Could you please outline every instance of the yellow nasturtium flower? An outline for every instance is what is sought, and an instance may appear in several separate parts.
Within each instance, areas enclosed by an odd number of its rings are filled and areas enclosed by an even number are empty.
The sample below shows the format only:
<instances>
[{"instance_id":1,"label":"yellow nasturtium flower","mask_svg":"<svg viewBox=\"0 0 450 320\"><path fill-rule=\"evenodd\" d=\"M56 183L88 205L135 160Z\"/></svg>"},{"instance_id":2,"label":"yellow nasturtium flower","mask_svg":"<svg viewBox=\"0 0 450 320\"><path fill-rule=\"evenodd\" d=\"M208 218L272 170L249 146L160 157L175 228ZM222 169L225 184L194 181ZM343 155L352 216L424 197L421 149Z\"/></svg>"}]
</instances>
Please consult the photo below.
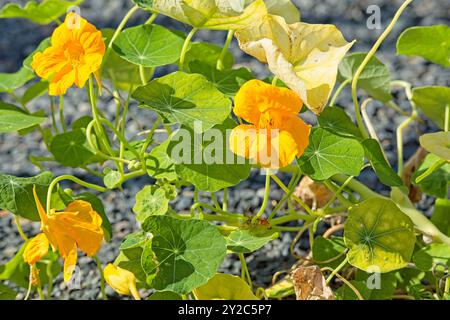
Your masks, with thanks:
<instances>
[{"instance_id":1,"label":"yellow nasturtium flower","mask_svg":"<svg viewBox=\"0 0 450 320\"><path fill-rule=\"evenodd\" d=\"M303 104L299 96L291 90L270 85L258 80L251 80L242 86L235 98L234 114L251 124L240 125L233 130L230 137L230 147L235 154L252 160L266 168L276 169L288 166L296 157L300 157L308 145L311 126L307 125L298 116Z\"/></svg>"},{"instance_id":2,"label":"yellow nasturtium flower","mask_svg":"<svg viewBox=\"0 0 450 320\"><path fill-rule=\"evenodd\" d=\"M29 243L35 242L24 254L24 258L32 262L40 256L44 252L45 238L55 251L57 250L64 260L64 281L69 281L74 271L77 260L77 248L91 257L97 253L101 246L103 240L104 234L102 227L102 219L98 213L94 210L89 202L78 200L70 203L64 212L57 212L53 209L46 213L34 189L34 196L40 217L41 221L41 229L44 235L40 235Z\"/></svg>"},{"instance_id":3,"label":"yellow nasturtium flower","mask_svg":"<svg viewBox=\"0 0 450 320\"><path fill-rule=\"evenodd\" d=\"M267 63L271 71L289 87L299 95L308 108L316 114L320 114L326 106L336 82L339 64L353 44L346 41L341 33L334 25L300 23L288 24L283 17L272 15L266 15L258 24L238 31L236 36L243 51L255 57L262 62Z\"/></svg>"},{"instance_id":4,"label":"yellow nasturtium flower","mask_svg":"<svg viewBox=\"0 0 450 320\"><path fill-rule=\"evenodd\" d=\"M248 6L244 8L245 3L241 0L153 0L152 5L152 11L168 16L172 18L200 29L229 30L236 30L244 28L257 23L267 12L265 4L263 0L256 0Z\"/></svg>"},{"instance_id":5,"label":"yellow nasturtium flower","mask_svg":"<svg viewBox=\"0 0 450 320\"><path fill-rule=\"evenodd\" d=\"M36 53L33 58L32 67L39 77L43 78L49 82L49 94L53 96L64 95L70 87L76 84L80 89L84 86L92 73L99 79L98 72L101 66L106 47L101 32L93 25L74 13L69 13L66 18L65 22L55 30L51 38L51 46L44 51Z\"/></svg>"},{"instance_id":6,"label":"yellow nasturtium flower","mask_svg":"<svg viewBox=\"0 0 450 320\"><path fill-rule=\"evenodd\" d=\"M112 264L108 264L104 269L104 277L107 283L118 293L122 295L132 295L135 300L141 300L136 285L136 279L133 273L125 269L119 267Z\"/></svg>"},{"instance_id":7,"label":"yellow nasturtium flower","mask_svg":"<svg viewBox=\"0 0 450 320\"><path fill-rule=\"evenodd\" d=\"M23 257L25 262L30 265L35 265L39 261L45 256L47 255L49 247L49 243L48 239L44 233L40 233L28 242L23 253Z\"/></svg>"}]
</instances>

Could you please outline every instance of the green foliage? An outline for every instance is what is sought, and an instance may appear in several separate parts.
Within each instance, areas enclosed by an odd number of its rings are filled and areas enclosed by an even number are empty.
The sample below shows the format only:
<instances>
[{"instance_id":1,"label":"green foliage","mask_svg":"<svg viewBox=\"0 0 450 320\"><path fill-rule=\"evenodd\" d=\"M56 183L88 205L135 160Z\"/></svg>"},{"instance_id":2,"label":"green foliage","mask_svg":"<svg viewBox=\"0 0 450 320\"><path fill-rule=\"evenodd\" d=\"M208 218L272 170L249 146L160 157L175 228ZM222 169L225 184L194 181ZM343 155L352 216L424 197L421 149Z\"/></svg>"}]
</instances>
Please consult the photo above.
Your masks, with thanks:
<instances>
[{"instance_id":1,"label":"green foliage","mask_svg":"<svg viewBox=\"0 0 450 320\"><path fill-rule=\"evenodd\" d=\"M153 288L163 291L172 291L181 294L186 294L205 283L214 276L226 253L226 242L222 235L218 232L216 228L207 222L196 220L179 220L171 217L163 216L151 216L144 222L143 229L148 232L152 232L154 236L152 240L152 250L158 262L157 266L152 269L146 268L145 272L151 272L156 269L159 270L151 284Z\"/></svg>"},{"instance_id":2,"label":"green foliage","mask_svg":"<svg viewBox=\"0 0 450 320\"><path fill-rule=\"evenodd\" d=\"M4 103L0 101L0 133L4 133L13 132L25 129L36 126L43 122L45 118L28 114L21 109L13 105Z\"/></svg>"},{"instance_id":3,"label":"green foliage","mask_svg":"<svg viewBox=\"0 0 450 320\"><path fill-rule=\"evenodd\" d=\"M144 187L141 191L137 193L136 198L136 202L132 210L137 214L136 220L141 223L144 223L148 217L156 215L162 215L166 214L169 209L169 202L170 200L166 190L164 188L154 185Z\"/></svg>"},{"instance_id":4,"label":"green foliage","mask_svg":"<svg viewBox=\"0 0 450 320\"><path fill-rule=\"evenodd\" d=\"M181 72L176 72L152 81L147 85L139 88L133 93L133 98L140 102L142 107L154 110L164 118L167 123L175 123L184 125L193 130L195 121L201 122L201 126L197 130L203 132L224 121L229 116L231 109L231 101L203 76L196 74L188 74Z\"/></svg>"},{"instance_id":5,"label":"green foliage","mask_svg":"<svg viewBox=\"0 0 450 320\"><path fill-rule=\"evenodd\" d=\"M93 152L90 148L87 141L86 136L82 129L77 130L60 134L54 137L51 144L50 149L56 160L63 165L74 168L86 165L90 163L94 156Z\"/></svg>"},{"instance_id":6,"label":"green foliage","mask_svg":"<svg viewBox=\"0 0 450 320\"><path fill-rule=\"evenodd\" d=\"M44 172L34 177L26 178L21 178L3 174L0 174L0 208L15 214L34 221L40 221L39 216L33 195L33 188L36 187L36 191L42 203L45 203L48 188L53 178L53 174L50 172Z\"/></svg>"},{"instance_id":7,"label":"green foliage","mask_svg":"<svg viewBox=\"0 0 450 320\"><path fill-rule=\"evenodd\" d=\"M389 69L377 58L373 57L369 62L360 77L357 86L363 89L374 98L383 102L389 102L392 98L390 86L391 78ZM341 82L347 79L352 79L354 76L357 70L367 55L366 53L354 53L349 55L344 59L339 67L339 73Z\"/></svg>"},{"instance_id":8,"label":"green foliage","mask_svg":"<svg viewBox=\"0 0 450 320\"><path fill-rule=\"evenodd\" d=\"M312 130L310 138L310 144L298 162L302 171L314 180L324 180L328 179L334 175L340 173L344 173L353 176L358 176L364 164L364 150L360 143L356 140L338 135L326 129L318 127Z\"/></svg>"},{"instance_id":9,"label":"green foliage","mask_svg":"<svg viewBox=\"0 0 450 320\"><path fill-rule=\"evenodd\" d=\"M413 89L413 94L412 101L419 107L426 117L434 121L439 128L444 129L444 119L445 110L446 106L450 104L450 88L446 87L436 86L431 86L429 87L421 87Z\"/></svg>"},{"instance_id":10,"label":"green foliage","mask_svg":"<svg viewBox=\"0 0 450 320\"><path fill-rule=\"evenodd\" d=\"M436 170L431 174L424 179L418 184L422 191L432 196L440 198L446 198L448 193L448 187L450 183L450 164L447 163ZM441 159L439 157L432 154L429 154L422 163L412 177L413 181L416 181L417 178L424 173L435 163Z\"/></svg>"},{"instance_id":11,"label":"green foliage","mask_svg":"<svg viewBox=\"0 0 450 320\"><path fill-rule=\"evenodd\" d=\"M400 269L405 267L411 259L416 239L414 232L414 227L411 219L400 210L395 203L388 199L378 198L371 198L357 205L350 209L348 219L345 225L345 243L349 250L347 255L349 259L350 264L362 270L369 272L379 272L384 273Z\"/></svg>"},{"instance_id":12,"label":"green foliage","mask_svg":"<svg viewBox=\"0 0 450 320\"><path fill-rule=\"evenodd\" d=\"M436 25L434 26L426 26L409 28L402 33L399 38L397 44L397 54L412 56L419 56L430 61L441 65L445 67L450 67L450 44L448 40L450 37L450 27L446 25Z\"/></svg>"},{"instance_id":13,"label":"green foliage","mask_svg":"<svg viewBox=\"0 0 450 320\"><path fill-rule=\"evenodd\" d=\"M3 7L0 12L0 18L21 18L26 19L38 24L45 25L57 21L60 16L64 15L71 6L75 6L84 1L82 0L69 1L59 0L43 0L42 2L30 1L23 7L17 4L10 3Z\"/></svg>"},{"instance_id":14,"label":"green foliage","mask_svg":"<svg viewBox=\"0 0 450 320\"><path fill-rule=\"evenodd\" d=\"M264 232L258 232L255 230L238 230L230 233L226 239L227 243L228 249L229 250L235 253L250 253L258 250L265 246L268 243L278 238L279 234L275 232L268 230Z\"/></svg>"}]
</instances>

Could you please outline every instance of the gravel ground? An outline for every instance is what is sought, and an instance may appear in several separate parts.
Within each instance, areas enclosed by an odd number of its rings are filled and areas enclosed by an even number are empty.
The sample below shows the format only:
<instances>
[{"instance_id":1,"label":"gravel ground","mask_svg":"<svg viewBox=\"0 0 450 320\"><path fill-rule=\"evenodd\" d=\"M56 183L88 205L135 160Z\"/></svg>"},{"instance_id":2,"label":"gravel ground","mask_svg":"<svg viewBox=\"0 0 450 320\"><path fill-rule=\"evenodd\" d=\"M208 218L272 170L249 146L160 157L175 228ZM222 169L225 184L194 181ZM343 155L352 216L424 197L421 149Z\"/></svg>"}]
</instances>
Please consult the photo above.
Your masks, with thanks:
<instances>
[{"instance_id":1,"label":"gravel ground","mask_svg":"<svg viewBox=\"0 0 450 320\"><path fill-rule=\"evenodd\" d=\"M449 24L450 2L446 0L426 1L416 1L404 14L391 35L380 50L378 57L390 67L393 78L407 80L415 86L428 85L448 85L450 81L450 72L420 59L395 56L395 38L407 27L418 25ZM383 30L369 30L366 26L366 8L370 5L378 5L381 9L382 28L387 25L401 2L389 0L299 0L295 2L301 10L303 21L314 23L334 23L340 28L348 40L358 39L353 51L367 51ZM15 72L23 60L43 38L50 35L55 26L38 26L19 20L0 20L0 72ZM138 227L131 211L135 195L143 186L153 182L148 177L126 183L123 193L119 191L102 195L107 213L113 225L114 239L103 246L99 256L103 264L112 261L117 254L117 250L122 239ZM36 133L25 137L0 135L0 172L20 176L31 176L39 170L27 161L29 154L46 156L44 147ZM289 253L289 245L293 238L292 234L285 234L248 258L249 267L257 285L267 285L275 272L289 268L295 260ZM79 261L83 278L81 285L84 290L71 290L58 278L52 295L58 299L99 299L99 279L95 265L91 259L82 256ZM264 177L253 171L251 178L231 190L229 194L230 210L238 212L253 212L260 206L264 192ZM130 4L128 0L86 0L82 8L82 15L99 27L115 27ZM391 164L396 164L394 129L405 118L397 116L377 102L368 109ZM11 216L0 217L0 264L5 263L14 255L21 241ZM83 92L79 90L72 90L66 99L66 117L69 122L82 114L88 114L90 109ZM417 149L417 138L424 132L435 130L429 122L424 125L410 126L405 135L405 157L410 157ZM153 120L147 111L139 110L133 105L131 109L132 120L127 126L130 137L144 128ZM238 50L237 44L233 41L232 50L238 65L250 67L260 78L268 74L265 67ZM188 188L181 191L172 207L178 211L188 210L192 204L193 190ZM200 31L196 39L222 44L226 35L222 32ZM360 178L375 191L387 192L371 172L365 171ZM239 274L240 263L234 257L228 257L222 265L223 271ZM56 174L71 173L90 180L82 171L72 170L51 164L47 167ZM158 17L157 22L184 31L186 26L163 17ZM346 90L338 102L352 113L350 93ZM114 114L114 101L104 99L99 106L108 114ZM427 212L432 211L433 200L425 197L419 206ZM37 224L24 223L24 231L31 235L39 232ZM272 205L282 198L282 191L274 187L271 193ZM34 102L33 109L47 109L47 98L42 98ZM129 24L135 24L145 21L147 14L139 13ZM398 94L398 103L404 110L409 109L402 94ZM308 244L306 238L300 242L299 250L307 248ZM27 1L0 1L0 7L9 2L23 3ZM107 294L111 297L117 297L108 287ZM314 123L314 119L308 116L307 121ZM158 75L167 71L160 69ZM4 100L8 101L8 97L0 96ZM282 178L287 182L289 177Z\"/></svg>"}]
</instances>

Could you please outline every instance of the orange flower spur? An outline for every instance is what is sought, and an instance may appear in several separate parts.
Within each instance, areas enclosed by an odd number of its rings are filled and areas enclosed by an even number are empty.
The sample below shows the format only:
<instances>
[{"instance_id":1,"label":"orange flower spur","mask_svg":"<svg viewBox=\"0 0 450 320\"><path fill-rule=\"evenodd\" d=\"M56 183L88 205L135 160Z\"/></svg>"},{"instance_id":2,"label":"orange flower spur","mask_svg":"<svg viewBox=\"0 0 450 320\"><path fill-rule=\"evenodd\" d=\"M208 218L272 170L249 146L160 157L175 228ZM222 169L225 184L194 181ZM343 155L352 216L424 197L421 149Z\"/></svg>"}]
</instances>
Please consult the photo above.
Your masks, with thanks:
<instances>
[{"instance_id":1,"label":"orange flower spur","mask_svg":"<svg viewBox=\"0 0 450 320\"><path fill-rule=\"evenodd\" d=\"M102 33L84 19L74 13L69 13L66 18L65 22L55 30L51 38L51 46L42 52L36 53L33 58L32 67L39 77L49 82L49 94L53 96L64 95L74 84L81 88L85 85L91 74L95 74L98 79L98 72L101 66L106 47L102 37Z\"/></svg>"},{"instance_id":2,"label":"orange flower spur","mask_svg":"<svg viewBox=\"0 0 450 320\"><path fill-rule=\"evenodd\" d=\"M300 157L309 144L309 137L311 126L307 125L298 115L303 105L302 101L298 95L290 89L282 88L267 84L259 80L251 80L242 86L235 99L234 114L249 123L240 125L233 130L230 137L230 146L234 153L257 163L265 168L276 169L285 167L292 163L296 157Z\"/></svg>"},{"instance_id":3,"label":"orange flower spur","mask_svg":"<svg viewBox=\"0 0 450 320\"><path fill-rule=\"evenodd\" d=\"M94 211L90 203L79 200L70 203L64 212L57 212L53 209L46 213L40 202L35 190L34 195L41 221L41 229L43 233L30 242L29 247L26 248L24 258L29 264L35 263L47 253L44 246L50 244L55 251L57 250L64 260L64 281L69 281L74 271L77 260L77 248L91 257L97 253L101 246L103 240L104 234L102 227L102 219L98 213Z\"/></svg>"}]
</instances>

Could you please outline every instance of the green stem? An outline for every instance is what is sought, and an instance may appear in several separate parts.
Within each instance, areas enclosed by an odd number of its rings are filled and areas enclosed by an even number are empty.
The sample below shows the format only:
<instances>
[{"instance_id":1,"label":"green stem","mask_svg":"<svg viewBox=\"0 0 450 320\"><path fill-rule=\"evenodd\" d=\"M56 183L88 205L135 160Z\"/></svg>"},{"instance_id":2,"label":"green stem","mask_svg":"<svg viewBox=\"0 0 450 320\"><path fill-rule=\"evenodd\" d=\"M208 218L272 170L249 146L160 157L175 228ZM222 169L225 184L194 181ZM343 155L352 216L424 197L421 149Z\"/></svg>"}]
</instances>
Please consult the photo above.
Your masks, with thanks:
<instances>
[{"instance_id":1,"label":"green stem","mask_svg":"<svg viewBox=\"0 0 450 320\"><path fill-rule=\"evenodd\" d=\"M224 60L228 51L228 49L231 43L235 32L234 30L230 30L228 33L226 40L220 55L218 60L216 68L219 70L224 70L225 66L224 65Z\"/></svg>"},{"instance_id":2,"label":"green stem","mask_svg":"<svg viewBox=\"0 0 450 320\"><path fill-rule=\"evenodd\" d=\"M380 195L375 192L371 190L363 184L356 180L357 179L352 179L351 181L347 183L347 187L356 192L360 195L362 200L375 197L381 197L381 195ZM332 180L338 182L342 184L346 183L349 177L343 174L339 174L332 177Z\"/></svg>"},{"instance_id":3,"label":"green stem","mask_svg":"<svg viewBox=\"0 0 450 320\"><path fill-rule=\"evenodd\" d=\"M60 121L63 131L63 132L67 132L67 129L65 121L64 110L64 97L62 94L60 97L59 111Z\"/></svg>"},{"instance_id":4,"label":"green stem","mask_svg":"<svg viewBox=\"0 0 450 320\"><path fill-rule=\"evenodd\" d=\"M221 206L217 199L217 196L215 194L211 193L211 197L213 202L217 209L221 210L222 207Z\"/></svg>"},{"instance_id":5,"label":"green stem","mask_svg":"<svg viewBox=\"0 0 450 320\"><path fill-rule=\"evenodd\" d=\"M437 170L441 167L448 163L446 160L441 159L437 161L432 165L422 174L418 177L417 177L415 182L418 184Z\"/></svg>"},{"instance_id":6,"label":"green stem","mask_svg":"<svg viewBox=\"0 0 450 320\"><path fill-rule=\"evenodd\" d=\"M248 269L244 254L240 253L241 254L238 254L241 264L241 275L242 279L248 283L251 289L253 286L249 270Z\"/></svg>"},{"instance_id":7,"label":"green stem","mask_svg":"<svg viewBox=\"0 0 450 320\"><path fill-rule=\"evenodd\" d=\"M16 215L14 215L16 226L17 224L17 228L20 235L25 242L28 241L28 238L25 233L24 233L20 223L20 218Z\"/></svg>"},{"instance_id":8,"label":"green stem","mask_svg":"<svg viewBox=\"0 0 450 320\"><path fill-rule=\"evenodd\" d=\"M182 71L184 70L185 57L187 52L189 48L190 43L193 37L198 30L197 28L193 28L189 33L186 38L181 52L179 64L179 70Z\"/></svg>"},{"instance_id":9,"label":"green stem","mask_svg":"<svg viewBox=\"0 0 450 320\"><path fill-rule=\"evenodd\" d=\"M157 13L153 13L145 23L146 25L150 25L153 24L158 15Z\"/></svg>"},{"instance_id":10,"label":"green stem","mask_svg":"<svg viewBox=\"0 0 450 320\"><path fill-rule=\"evenodd\" d=\"M326 284L328 285L331 281L341 269L345 267L348 262L348 256L346 256L346 257L342 263L335 269L333 271L326 280Z\"/></svg>"},{"instance_id":11,"label":"green stem","mask_svg":"<svg viewBox=\"0 0 450 320\"><path fill-rule=\"evenodd\" d=\"M53 262L51 261L47 264L46 268L46 272L48 280L47 295L47 299L51 299L52 295L53 287L53 275L52 270Z\"/></svg>"},{"instance_id":12,"label":"green stem","mask_svg":"<svg viewBox=\"0 0 450 320\"><path fill-rule=\"evenodd\" d=\"M289 200L292 195L295 191L295 187L298 185L299 181L301 178L301 174L294 174L292 178L288 187L289 191L277 204L268 218L269 222L272 220L280 209L285 203L285 202Z\"/></svg>"},{"instance_id":13,"label":"green stem","mask_svg":"<svg viewBox=\"0 0 450 320\"><path fill-rule=\"evenodd\" d=\"M418 111L414 110L411 116L401 123L397 129L396 136L397 134L397 142L398 164L398 174L401 178L403 175L404 166L403 139L403 132L417 117L417 112Z\"/></svg>"},{"instance_id":14,"label":"green stem","mask_svg":"<svg viewBox=\"0 0 450 320\"><path fill-rule=\"evenodd\" d=\"M294 195L292 195L292 199L294 200L303 207L308 214L313 215L314 215L314 213L312 209L302 200L298 197ZM272 175L272 179L280 186L285 193L289 193L290 192L289 188L285 186L283 182L276 176L274 175Z\"/></svg>"},{"instance_id":15,"label":"green stem","mask_svg":"<svg viewBox=\"0 0 450 320\"><path fill-rule=\"evenodd\" d=\"M272 80L272 84L271 82L272 86L277 86L279 79L279 77L275 76L274 77Z\"/></svg>"},{"instance_id":16,"label":"green stem","mask_svg":"<svg viewBox=\"0 0 450 320\"><path fill-rule=\"evenodd\" d=\"M102 300L107 300L107 298L105 288L105 280L103 272L102 265L98 257L96 256L93 257L96 262L98 271L101 279L100 284L101 294L102 296Z\"/></svg>"},{"instance_id":17,"label":"green stem","mask_svg":"<svg viewBox=\"0 0 450 320\"><path fill-rule=\"evenodd\" d=\"M52 125L54 129L56 134L60 134L59 127L58 129L56 118L55 111L55 107L54 103L53 98L52 96L49 96L50 104L51 115L52 121Z\"/></svg>"},{"instance_id":18,"label":"green stem","mask_svg":"<svg viewBox=\"0 0 450 320\"><path fill-rule=\"evenodd\" d=\"M252 224L254 224L261 218L265 211L267 207L269 200L270 189L271 175L268 169L265 173L266 173L265 192L263 202L261 207L257 214L253 217L252 222Z\"/></svg>"},{"instance_id":19,"label":"green stem","mask_svg":"<svg viewBox=\"0 0 450 320\"><path fill-rule=\"evenodd\" d=\"M352 79L346 79L346 80L341 83L341 84L335 92L333 97L332 98L330 102L330 106L335 106L335 104L339 96L345 88L345 87L351 83Z\"/></svg>"},{"instance_id":20,"label":"green stem","mask_svg":"<svg viewBox=\"0 0 450 320\"><path fill-rule=\"evenodd\" d=\"M379 38L376 42L363 61L357 70L353 79L352 84L352 96L354 104L356 119L360 130L363 137L367 139L369 136L365 128L362 120L360 108L357 95L358 81L362 73L383 42L391 32L401 15L406 8L413 0L406 0L398 10L393 19L386 29Z\"/></svg>"},{"instance_id":21,"label":"green stem","mask_svg":"<svg viewBox=\"0 0 450 320\"><path fill-rule=\"evenodd\" d=\"M141 65L139 67L139 72L142 85L146 85L148 82L148 80L146 78L145 71L145 67Z\"/></svg>"},{"instance_id":22,"label":"green stem","mask_svg":"<svg viewBox=\"0 0 450 320\"><path fill-rule=\"evenodd\" d=\"M103 61L106 61L112 49L113 45L113 44L126 25L130 18L139 10L139 6L136 5L129 10L117 28L110 41L107 48Z\"/></svg>"},{"instance_id":23,"label":"green stem","mask_svg":"<svg viewBox=\"0 0 450 320\"><path fill-rule=\"evenodd\" d=\"M222 210L226 212L227 210L228 212L228 188L225 188L223 191L223 203Z\"/></svg>"},{"instance_id":24,"label":"green stem","mask_svg":"<svg viewBox=\"0 0 450 320\"><path fill-rule=\"evenodd\" d=\"M45 297L42 290L42 286L40 282L37 287L37 290L40 300L45 300Z\"/></svg>"},{"instance_id":25,"label":"green stem","mask_svg":"<svg viewBox=\"0 0 450 320\"><path fill-rule=\"evenodd\" d=\"M324 210L328 208L330 204L332 204L336 198L338 198L342 205L346 206L347 208L352 206L353 204L346 198L341 194L342 192L348 184L352 181L353 177L349 177L340 188L335 187L335 186L332 182L328 181L324 181L325 186L332 192L333 192L333 196L329 203L327 205L328 207L325 207Z\"/></svg>"},{"instance_id":26,"label":"green stem","mask_svg":"<svg viewBox=\"0 0 450 320\"><path fill-rule=\"evenodd\" d=\"M47 197L46 208L47 212L50 212L51 206L51 198L53 191L54 187L60 182L64 180L68 180L85 187L91 189L96 190L100 192L106 192L107 190L106 188L80 180L80 179L75 177L71 175L64 175L59 177L58 177L53 180L50 185L47 193Z\"/></svg>"}]
</instances>

